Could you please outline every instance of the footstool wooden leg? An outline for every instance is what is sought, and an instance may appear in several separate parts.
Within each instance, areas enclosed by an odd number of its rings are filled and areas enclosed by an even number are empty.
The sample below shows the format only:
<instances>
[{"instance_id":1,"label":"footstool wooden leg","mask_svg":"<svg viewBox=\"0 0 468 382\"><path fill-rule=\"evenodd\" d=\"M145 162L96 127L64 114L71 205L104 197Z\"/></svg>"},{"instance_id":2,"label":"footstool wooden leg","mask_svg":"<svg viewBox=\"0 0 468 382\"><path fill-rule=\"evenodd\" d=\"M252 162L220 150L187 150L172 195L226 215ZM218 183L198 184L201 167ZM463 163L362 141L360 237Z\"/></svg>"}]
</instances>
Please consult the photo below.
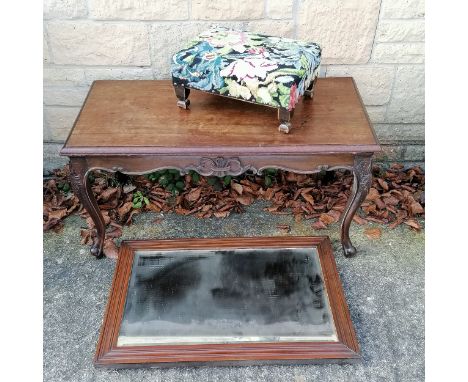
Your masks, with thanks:
<instances>
[{"instance_id":1,"label":"footstool wooden leg","mask_svg":"<svg viewBox=\"0 0 468 382\"><path fill-rule=\"evenodd\" d=\"M184 109L188 109L190 102L188 99L191 90L181 85L174 85L175 92L178 99L177 104L177 106Z\"/></svg>"},{"instance_id":2,"label":"footstool wooden leg","mask_svg":"<svg viewBox=\"0 0 468 382\"><path fill-rule=\"evenodd\" d=\"M279 130L279 131L288 134L291 129L291 125L290 121L293 115L294 111L294 110L290 111L285 108L279 108L278 111L278 120L280 121Z\"/></svg>"},{"instance_id":3,"label":"footstool wooden leg","mask_svg":"<svg viewBox=\"0 0 468 382\"><path fill-rule=\"evenodd\" d=\"M372 184L371 159L371 155L357 155L354 159L353 171L354 175L354 179L352 191L343 215L342 217L341 232L341 238L344 254L347 257L351 257L357 254L356 248L352 245L349 235L349 230L351 222L356 212L366 197Z\"/></svg>"},{"instance_id":4,"label":"footstool wooden leg","mask_svg":"<svg viewBox=\"0 0 468 382\"><path fill-rule=\"evenodd\" d=\"M313 98L313 95L315 86L317 79L316 77L311 83L307 89L305 90L304 94L304 98L311 99Z\"/></svg>"}]
</instances>

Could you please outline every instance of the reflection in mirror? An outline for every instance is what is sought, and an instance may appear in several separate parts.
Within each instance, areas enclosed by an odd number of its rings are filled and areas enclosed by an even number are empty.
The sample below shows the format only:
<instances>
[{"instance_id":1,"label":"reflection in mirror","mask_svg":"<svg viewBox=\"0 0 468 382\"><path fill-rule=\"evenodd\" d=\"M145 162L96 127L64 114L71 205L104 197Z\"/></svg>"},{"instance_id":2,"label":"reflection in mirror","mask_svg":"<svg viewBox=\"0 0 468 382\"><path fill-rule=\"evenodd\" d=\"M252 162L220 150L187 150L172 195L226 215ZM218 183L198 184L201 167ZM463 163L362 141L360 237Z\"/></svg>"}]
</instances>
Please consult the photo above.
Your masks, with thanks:
<instances>
[{"instance_id":1,"label":"reflection in mirror","mask_svg":"<svg viewBox=\"0 0 468 382\"><path fill-rule=\"evenodd\" d=\"M255 342L290 341L336 341L336 335L316 247L311 248L191 250L137 251L134 258L124 311L117 346L172 344Z\"/></svg>"}]
</instances>

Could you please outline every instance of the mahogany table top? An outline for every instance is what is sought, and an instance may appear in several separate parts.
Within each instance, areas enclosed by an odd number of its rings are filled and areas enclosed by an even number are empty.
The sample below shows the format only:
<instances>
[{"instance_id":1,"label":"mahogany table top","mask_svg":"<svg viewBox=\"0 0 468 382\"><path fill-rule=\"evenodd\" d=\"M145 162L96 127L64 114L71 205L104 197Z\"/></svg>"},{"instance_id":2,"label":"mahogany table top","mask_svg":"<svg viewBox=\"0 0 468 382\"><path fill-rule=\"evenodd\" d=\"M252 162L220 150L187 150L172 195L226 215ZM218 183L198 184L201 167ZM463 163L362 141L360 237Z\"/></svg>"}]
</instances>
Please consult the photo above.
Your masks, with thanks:
<instances>
[{"instance_id":1,"label":"mahogany table top","mask_svg":"<svg viewBox=\"0 0 468 382\"><path fill-rule=\"evenodd\" d=\"M189 154L203 153L208 154L225 153L248 154L322 154L345 153L370 153L380 151L380 147L353 79L348 77L318 79L313 100L299 100L292 119L292 130L288 135L277 131L277 109L270 108L193 90L190 95L190 110L177 108L173 87L170 81L160 80L134 80L124 81L114 80L94 81L85 102L61 153L67 156Z\"/></svg>"}]
</instances>

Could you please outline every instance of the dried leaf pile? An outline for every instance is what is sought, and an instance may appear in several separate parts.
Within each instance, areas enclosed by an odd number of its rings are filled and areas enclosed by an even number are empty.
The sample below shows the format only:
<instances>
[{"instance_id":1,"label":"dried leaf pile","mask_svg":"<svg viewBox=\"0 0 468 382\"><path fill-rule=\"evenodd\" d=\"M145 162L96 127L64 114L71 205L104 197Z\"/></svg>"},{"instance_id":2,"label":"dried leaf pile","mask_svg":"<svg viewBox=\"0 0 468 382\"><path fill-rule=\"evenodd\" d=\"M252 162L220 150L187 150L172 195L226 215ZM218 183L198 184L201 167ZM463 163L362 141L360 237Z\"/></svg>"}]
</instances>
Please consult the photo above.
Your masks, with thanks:
<instances>
[{"instance_id":1,"label":"dried leaf pile","mask_svg":"<svg viewBox=\"0 0 468 382\"><path fill-rule=\"evenodd\" d=\"M105 250L106 256L114 256L117 250L112 240L122 235L122 226L131 224L134 216L142 211L173 212L183 215L193 215L199 218L224 218L233 213L240 213L257 199L271 202L265 210L273 214L293 214L296 221L310 220L313 229L325 229L329 225L338 221L350 195L353 178L348 171L329 172L311 175L304 175L268 169L265 176L248 175L221 178L203 177L195 173L182 176L174 169L167 173L155 173L144 176L129 177L118 173L114 176L107 173L95 172L90 175L90 180L108 229ZM416 218L424 216L424 174L421 168L413 167L405 170L402 164L393 164L388 170L375 166L373 170L373 182L369 194L353 220L360 225L369 222L388 224L391 229L402 223L418 231L422 227ZM88 227L81 231L82 244L91 244L95 235L93 222L71 190L68 180L69 170L67 166L56 170L43 181L43 230L61 230L63 219L71 214L78 213L86 219ZM370 239L381 237L378 230L365 233ZM279 230L289 233L289 226L280 226Z\"/></svg>"}]
</instances>

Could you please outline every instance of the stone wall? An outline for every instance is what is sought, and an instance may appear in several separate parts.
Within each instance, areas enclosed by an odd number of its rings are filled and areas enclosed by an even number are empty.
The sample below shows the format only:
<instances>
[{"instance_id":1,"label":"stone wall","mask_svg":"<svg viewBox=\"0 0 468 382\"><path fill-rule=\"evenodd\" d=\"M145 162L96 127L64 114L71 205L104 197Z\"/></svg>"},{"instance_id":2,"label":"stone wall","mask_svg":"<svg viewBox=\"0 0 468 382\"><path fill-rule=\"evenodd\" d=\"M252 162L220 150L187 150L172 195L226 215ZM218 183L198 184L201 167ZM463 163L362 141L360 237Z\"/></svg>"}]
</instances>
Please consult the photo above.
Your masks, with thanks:
<instances>
[{"instance_id":1,"label":"stone wall","mask_svg":"<svg viewBox=\"0 0 468 382\"><path fill-rule=\"evenodd\" d=\"M44 0L44 141L48 143L62 143L66 137L93 80L100 79L163 79L169 76L170 57L190 38L213 24L228 26L318 42L323 49L321 76L354 76L371 119L384 149L381 160L401 160L420 163L424 158L424 0L141 0Z\"/></svg>"}]
</instances>

